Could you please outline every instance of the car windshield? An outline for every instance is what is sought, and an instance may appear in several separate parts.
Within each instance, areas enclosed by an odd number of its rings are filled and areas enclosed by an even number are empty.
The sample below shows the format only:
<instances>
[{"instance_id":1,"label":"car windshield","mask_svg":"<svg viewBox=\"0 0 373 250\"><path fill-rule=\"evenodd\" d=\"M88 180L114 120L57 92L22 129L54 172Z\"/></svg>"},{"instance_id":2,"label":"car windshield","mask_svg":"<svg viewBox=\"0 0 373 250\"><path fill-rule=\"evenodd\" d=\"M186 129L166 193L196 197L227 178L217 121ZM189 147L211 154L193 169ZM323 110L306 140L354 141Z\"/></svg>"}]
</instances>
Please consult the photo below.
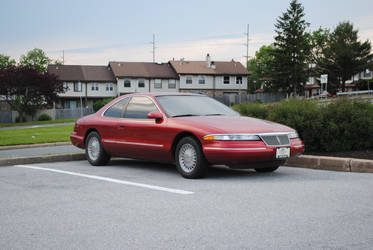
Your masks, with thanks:
<instances>
[{"instance_id":1,"label":"car windshield","mask_svg":"<svg viewBox=\"0 0 373 250\"><path fill-rule=\"evenodd\" d=\"M239 114L223 104L211 98L204 96L182 95L177 96L160 96L156 97L157 101L166 113L168 117L196 116L239 116Z\"/></svg>"}]
</instances>

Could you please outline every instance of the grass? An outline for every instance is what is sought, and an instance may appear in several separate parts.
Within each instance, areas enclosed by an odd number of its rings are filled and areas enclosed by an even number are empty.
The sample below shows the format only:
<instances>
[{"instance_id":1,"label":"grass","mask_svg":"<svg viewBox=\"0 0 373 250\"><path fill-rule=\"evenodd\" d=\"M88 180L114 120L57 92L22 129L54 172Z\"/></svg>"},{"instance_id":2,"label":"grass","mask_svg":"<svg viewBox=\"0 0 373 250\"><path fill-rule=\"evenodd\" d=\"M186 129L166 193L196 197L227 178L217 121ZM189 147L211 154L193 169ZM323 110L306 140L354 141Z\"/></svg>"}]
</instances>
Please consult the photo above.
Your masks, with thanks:
<instances>
[{"instance_id":1,"label":"grass","mask_svg":"<svg viewBox=\"0 0 373 250\"><path fill-rule=\"evenodd\" d=\"M0 124L0 128L2 127L6 127L23 126L38 125L42 124L46 124L63 123L67 123L74 122L78 119L58 119L58 120L40 121L25 122L21 123L10 123Z\"/></svg>"},{"instance_id":2,"label":"grass","mask_svg":"<svg viewBox=\"0 0 373 250\"><path fill-rule=\"evenodd\" d=\"M68 125L64 126L45 127L37 128L26 128L18 129L0 130L0 146L15 145L31 144L44 143L61 142L65 142L70 140L69 136L73 130L74 125Z\"/></svg>"}]
</instances>

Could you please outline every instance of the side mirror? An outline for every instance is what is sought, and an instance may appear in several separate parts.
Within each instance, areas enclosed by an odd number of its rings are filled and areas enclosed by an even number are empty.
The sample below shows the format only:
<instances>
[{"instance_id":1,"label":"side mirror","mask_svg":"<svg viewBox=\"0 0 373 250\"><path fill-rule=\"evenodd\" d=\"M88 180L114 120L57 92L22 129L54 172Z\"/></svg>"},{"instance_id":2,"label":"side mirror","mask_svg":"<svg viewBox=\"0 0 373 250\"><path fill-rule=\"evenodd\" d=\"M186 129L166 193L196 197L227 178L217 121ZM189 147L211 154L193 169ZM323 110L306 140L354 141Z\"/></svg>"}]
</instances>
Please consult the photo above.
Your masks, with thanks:
<instances>
[{"instance_id":1,"label":"side mirror","mask_svg":"<svg viewBox=\"0 0 373 250\"><path fill-rule=\"evenodd\" d=\"M163 115L158 111L153 111L149 113L148 113L147 117L150 119L161 120L163 120Z\"/></svg>"}]
</instances>

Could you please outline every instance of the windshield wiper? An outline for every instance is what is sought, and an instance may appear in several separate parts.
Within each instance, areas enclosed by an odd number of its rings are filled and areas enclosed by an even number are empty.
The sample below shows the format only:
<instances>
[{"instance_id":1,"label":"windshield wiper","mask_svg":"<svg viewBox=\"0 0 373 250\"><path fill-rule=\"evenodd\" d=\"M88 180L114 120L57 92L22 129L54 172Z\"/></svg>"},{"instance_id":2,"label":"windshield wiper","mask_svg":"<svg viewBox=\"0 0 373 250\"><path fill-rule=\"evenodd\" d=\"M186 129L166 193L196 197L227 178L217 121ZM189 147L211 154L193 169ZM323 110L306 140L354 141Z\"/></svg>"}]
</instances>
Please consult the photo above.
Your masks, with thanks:
<instances>
[{"instance_id":1,"label":"windshield wiper","mask_svg":"<svg viewBox=\"0 0 373 250\"><path fill-rule=\"evenodd\" d=\"M181 117L194 116L199 116L196 114L183 114L181 115L176 115L172 116L173 118L176 117Z\"/></svg>"}]
</instances>

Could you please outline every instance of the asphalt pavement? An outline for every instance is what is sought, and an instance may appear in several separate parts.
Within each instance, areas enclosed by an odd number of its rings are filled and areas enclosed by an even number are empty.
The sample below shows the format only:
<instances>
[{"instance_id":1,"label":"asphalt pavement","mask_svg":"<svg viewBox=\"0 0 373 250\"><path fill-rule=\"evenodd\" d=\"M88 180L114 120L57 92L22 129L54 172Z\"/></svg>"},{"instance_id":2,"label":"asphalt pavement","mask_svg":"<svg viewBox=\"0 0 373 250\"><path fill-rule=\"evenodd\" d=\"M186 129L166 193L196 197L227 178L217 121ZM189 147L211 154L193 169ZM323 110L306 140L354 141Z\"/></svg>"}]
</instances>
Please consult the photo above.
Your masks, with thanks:
<instances>
[{"instance_id":1,"label":"asphalt pavement","mask_svg":"<svg viewBox=\"0 0 373 250\"><path fill-rule=\"evenodd\" d=\"M108 167L91 167L87 161L82 161L38 164L7 167L0 167L0 249L373 249L373 175L366 174L325 171L282 167L274 173L261 174L248 170L234 170L220 166L212 168L207 178L196 180L185 179L180 176L173 165L129 160L113 160Z\"/></svg>"},{"instance_id":2,"label":"asphalt pavement","mask_svg":"<svg viewBox=\"0 0 373 250\"><path fill-rule=\"evenodd\" d=\"M0 159L3 158L13 158L20 157L37 156L42 155L57 154L70 153L83 152L85 151L72 145L62 145L60 146L36 147L34 148L26 148L14 149L0 150Z\"/></svg>"}]
</instances>

